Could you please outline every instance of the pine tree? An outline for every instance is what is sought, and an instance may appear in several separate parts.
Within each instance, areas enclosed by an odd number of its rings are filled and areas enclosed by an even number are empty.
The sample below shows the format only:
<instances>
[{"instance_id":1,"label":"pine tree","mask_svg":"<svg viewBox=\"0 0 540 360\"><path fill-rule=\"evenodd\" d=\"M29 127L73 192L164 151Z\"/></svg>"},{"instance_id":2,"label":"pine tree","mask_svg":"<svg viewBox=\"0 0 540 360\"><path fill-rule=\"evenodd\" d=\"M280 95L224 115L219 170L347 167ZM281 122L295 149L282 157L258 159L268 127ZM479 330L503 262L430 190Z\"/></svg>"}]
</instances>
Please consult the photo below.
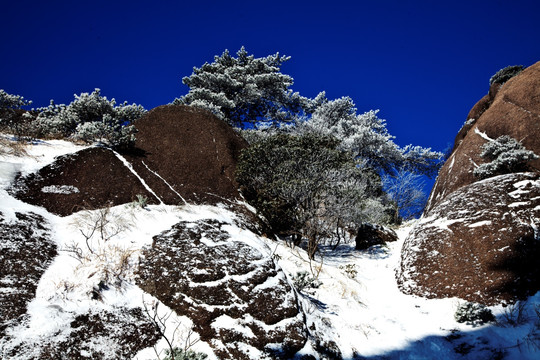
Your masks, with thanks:
<instances>
[{"instance_id":1,"label":"pine tree","mask_svg":"<svg viewBox=\"0 0 540 360\"><path fill-rule=\"evenodd\" d=\"M330 101L322 93L312 101L314 108L311 118L299 121L293 132L307 133L311 132L323 135L330 135L341 140L340 148L353 154L355 158L361 162L363 166L372 168L381 173L391 173L398 168L406 168L411 171L431 176L436 174L441 165L442 154L427 148L409 145L403 148L394 143L394 137L387 130L385 120L378 117L378 110L372 110L358 115L354 102L349 96Z\"/></svg>"},{"instance_id":2,"label":"pine tree","mask_svg":"<svg viewBox=\"0 0 540 360\"><path fill-rule=\"evenodd\" d=\"M247 123L254 123L265 121L276 123L291 121L303 108L309 101L290 89L294 80L288 75L281 73L280 69L283 63L291 58L287 56L283 56L278 53L261 58L257 58L248 54L243 46L237 53L237 58L233 57L227 49L221 56L215 56L213 63L206 63L199 68L194 67L192 75L182 78L183 83L189 87L189 92L184 96L174 100L172 104L185 104L199 107L209 110L220 118L235 126L240 127Z\"/></svg>"},{"instance_id":3,"label":"pine tree","mask_svg":"<svg viewBox=\"0 0 540 360\"><path fill-rule=\"evenodd\" d=\"M25 129L26 125L29 121L24 114L19 113L22 107L30 105L33 101L25 100L23 96L9 94L1 88L0 91L0 126L5 126L16 136L20 139Z\"/></svg>"}]
</instances>

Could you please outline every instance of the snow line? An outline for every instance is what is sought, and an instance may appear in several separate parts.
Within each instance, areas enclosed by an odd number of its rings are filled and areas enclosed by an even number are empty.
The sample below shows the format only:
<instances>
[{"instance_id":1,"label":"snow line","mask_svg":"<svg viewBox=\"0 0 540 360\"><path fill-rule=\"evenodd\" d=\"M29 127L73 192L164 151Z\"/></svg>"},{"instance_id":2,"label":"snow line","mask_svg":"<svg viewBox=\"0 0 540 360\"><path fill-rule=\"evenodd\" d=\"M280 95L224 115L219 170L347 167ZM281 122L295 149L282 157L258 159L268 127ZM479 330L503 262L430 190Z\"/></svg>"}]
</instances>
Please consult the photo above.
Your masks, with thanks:
<instances>
[{"instance_id":1,"label":"snow line","mask_svg":"<svg viewBox=\"0 0 540 360\"><path fill-rule=\"evenodd\" d=\"M160 204L164 204L164 203L156 193L149 187L141 176L134 170L132 165L121 155L119 153L112 149L110 149L115 155L139 180L144 187L153 195L159 200Z\"/></svg>"},{"instance_id":2,"label":"snow line","mask_svg":"<svg viewBox=\"0 0 540 360\"><path fill-rule=\"evenodd\" d=\"M188 204L186 200L170 185L167 181L156 172L150 169L147 164L143 161L142 160L142 164L151 172L162 180L173 192L177 194L180 199L187 205Z\"/></svg>"},{"instance_id":3,"label":"snow line","mask_svg":"<svg viewBox=\"0 0 540 360\"><path fill-rule=\"evenodd\" d=\"M490 141L494 141L494 139L490 138L486 133L479 130L477 126L474 130L476 134L477 134L486 140L492 142Z\"/></svg>"}]
</instances>

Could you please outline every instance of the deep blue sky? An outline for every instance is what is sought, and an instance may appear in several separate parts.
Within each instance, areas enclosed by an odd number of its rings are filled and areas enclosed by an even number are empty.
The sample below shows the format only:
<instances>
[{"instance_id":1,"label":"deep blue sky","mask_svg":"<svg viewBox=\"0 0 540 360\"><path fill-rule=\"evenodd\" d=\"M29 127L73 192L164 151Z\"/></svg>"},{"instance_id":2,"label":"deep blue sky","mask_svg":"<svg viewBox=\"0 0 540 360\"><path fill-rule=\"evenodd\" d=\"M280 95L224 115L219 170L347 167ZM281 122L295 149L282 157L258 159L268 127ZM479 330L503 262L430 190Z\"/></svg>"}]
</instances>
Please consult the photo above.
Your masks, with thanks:
<instances>
[{"instance_id":1,"label":"deep blue sky","mask_svg":"<svg viewBox=\"0 0 540 360\"><path fill-rule=\"evenodd\" d=\"M148 109L167 103L188 91L180 79L191 74L193 66L199 66L228 49L234 53L243 45L258 58L277 52L293 57L281 69L295 79L293 90L311 98L324 89L329 98L352 96L360 112L380 108L379 116L387 120L389 130L401 146L411 143L442 150L451 143L470 109L488 90L489 77L502 67L519 64L528 66L540 60L540 1L364 1L159 1L37 1L13 0L3 2L1 9L2 52L0 56L0 88L34 101L36 107L48 105L50 98L59 103L70 103L74 93L90 92L98 86L108 98L142 104Z\"/></svg>"}]
</instances>

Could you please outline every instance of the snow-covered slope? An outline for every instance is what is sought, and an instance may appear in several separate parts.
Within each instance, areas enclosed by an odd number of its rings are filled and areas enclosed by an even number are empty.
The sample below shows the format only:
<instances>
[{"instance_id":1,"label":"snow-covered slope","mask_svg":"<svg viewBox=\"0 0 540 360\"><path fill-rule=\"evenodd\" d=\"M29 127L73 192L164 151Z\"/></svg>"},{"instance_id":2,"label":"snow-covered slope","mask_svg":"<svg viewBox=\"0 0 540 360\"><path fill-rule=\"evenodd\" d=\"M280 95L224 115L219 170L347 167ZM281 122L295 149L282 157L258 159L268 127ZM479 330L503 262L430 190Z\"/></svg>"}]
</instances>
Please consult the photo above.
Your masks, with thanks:
<instances>
[{"instance_id":1,"label":"snow-covered slope","mask_svg":"<svg viewBox=\"0 0 540 360\"><path fill-rule=\"evenodd\" d=\"M240 242L248 243L266 258L271 258L291 284L299 284L299 273L318 278L302 288L296 295L304 315L307 342L296 358L359 359L379 358L392 359L480 359L489 358L534 359L539 358L540 319L535 311L540 310L540 293L515 307L491 307L499 323L477 326L457 323L454 319L455 310L462 301L458 299L428 299L402 294L396 284L395 273L404 239L411 228L411 224L398 229L399 241L360 252L354 250L354 244L344 244L334 251L324 248L314 261L310 262L304 250L259 236L239 226L238 215L225 207L193 205L170 206L158 205L142 207L135 204L126 204L107 209L79 212L66 217L58 217L41 208L23 203L8 195L5 190L17 171L30 173L51 162L55 156L76 151L82 148L66 142L38 142L28 147L26 156L0 155L0 211L4 223L16 223L18 213L33 213L43 217L51 241L56 245L58 253L39 279L33 300L28 305L26 315L9 324L0 342L0 353L4 358L33 359L45 354L67 358L121 358L150 359L163 358L169 342L183 349L189 343L192 350L206 353L210 359L217 359L209 343L200 341L189 318L177 315L165 305L136 285L136 273L140 251L152 245L154 236L169 230L174 224L213 220L225 224L230 237L241 236ZM86 341L81 333L84 323L94 324L95 337ZM164 323L165 338L151 331L154 319ZM74 343L79 354L55 353L55 347L70 348ZM241 321L227 321L220 325L243 331ZM9 279L0 278L0 292L9 290ZM138 346L127 349L125 340L137 338ZM254 352L253 360L262 355ZM0 248L6 243L0 239Z\"/></svg>"},{"instance_id":2,"label":"snow-covered slope","mask_svg":"<svg viewBox=\"0 0 540 360\"><path fill-rule=\"evenodd\" d=\"M481 359L496 358L499 353L514 359L536 359L539 355L540 336L539 319L536 312L540 306L540 293L515 307L505 308L498 306L492 308L500 323L496 325L475 326L457 323L453 317L458 305L465 302L457 298L441 299L426 299L401 293L396 285L395 270L399 264L400 250L413 223L398 228L399 241L383 247L373 247L367 252L355 252L353 244L342 246L334 252L329 251L313 265L317 272L322 261L319 279L323 284L309 294L304 294L303 301L307 316L307 327L316 326L318 335L327 342L335 342L335 348L339 349L343 358L428 359ZM284 243L276 246L279 263L288 274L309 270L309 263L304 251L288 248ZM515 326L510 325L507 318L517 317L520 307L527 321Z\"/></svg>"}]
</instances>

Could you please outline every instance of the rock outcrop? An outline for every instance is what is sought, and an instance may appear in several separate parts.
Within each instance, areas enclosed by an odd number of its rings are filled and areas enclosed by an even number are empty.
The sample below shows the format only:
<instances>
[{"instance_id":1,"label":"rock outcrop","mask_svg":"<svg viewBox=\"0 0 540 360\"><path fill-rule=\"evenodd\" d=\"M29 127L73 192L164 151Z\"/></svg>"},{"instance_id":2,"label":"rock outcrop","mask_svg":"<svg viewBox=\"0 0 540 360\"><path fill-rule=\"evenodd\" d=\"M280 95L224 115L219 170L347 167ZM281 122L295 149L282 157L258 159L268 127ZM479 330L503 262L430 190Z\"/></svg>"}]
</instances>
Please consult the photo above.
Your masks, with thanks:
<instances>
[{"instance_id":1,"label":"rock outcrop","mask_svg":"<svg viewBox=\"0 0 540 360\"><path fill-rule=\"evenodd\" d=\"M488 94L481 99L471 110L467 116L467 120L456 137L452 153L440 171L429 200L426 210L428 212L437 204L454 191L462 187L477 181L473 174L475 167L486 162L480 155L482 151L481 146L487 142L486 137L495 139L503 135L508 135L518 140L528 149L540 155L540 63L539 61L502 85L497 83L492 85ZM540 159L531 162L530 165L540 171Z\"/></svg>"},{"instance_id":2,"label":"rock outcrop","mask_svg":"<svg viewBox=\"0 0 540 360\"><path fill-rule=\"evenodd\" d=\"M440 171L422 219L411 232L405 242L402 252L402 263L396 275L401 289L407 293L430 297L457 297L486 304L514 301L540 290L539 272L537 262L540 250L540 160L533 160L527 164L531 172L504 174L479 181L473 174L474 169L487 161L481 155L483 144L504 135L508 135L520 141L528 149L540 155L540 63L536 63L502 85L494 84L487 95L476 104L468 115L467 121L456 137L453 152Z\"/></svg>"},{"instance_id":3,"label":"rock outcrop","mask_svg":"<svg viewBox=\"0 0 540 360\"><path fill-rule=\"evenodd\" d=\"M53 163L42 168L37 172L23 177L19 176L10 191L14 196L23 201L31 204L45 207L48 211L58 215L65 216L84 209L94 209L118 205L134 201L137 195L143 195L152 201L153 195L147 190L136 176L117 158L113 152L105 148L93 147L71 154L58 157Z\"/></svg>"},{"instance_id":4,"label":"rock outcrop","mask_svg":"<svg viewBox=\"0 0 540 360\"><path fill-rule=\"evenodd\" d=\"M356 250L363 250L375 245L382 245L388 242L392 242L397 241L398 238L396 233L391 229L375 224L369 224L367 223L360 226L357 233L355 240L355 246Z\"/></svg>"},{"instance_id":5,"label":"rock outcrop","mask_svg":"<svg viewBox=\"0 0 540 360\"><path fill-rule=\"evenodd\" d=\"M193 330L212 347L217 357L221 359L289 359L304 346L307 340L304 316L298 305L296 294L287 281L283 272L276 267L264 243L258 243L251 232L237 233L237 228L216 220L180 222L171 229L154 237L152 246L143 251L139 269L138 284L142 289L156 297L179 315L185 315L193 321Z\"/></svg>"},{"instance_id":6,"label":"rock outcrop","mask_svg":"<svg viewBox=\"0 0 540 360\"><path fill-rule=\"evenodd\" d=\"M126 156L137 171L157 194L164 203L174 205L184 202L214 204L233 199L239 199L238 186L235 180L236 163L240 150L248 145L230 126L207 111L189 106L165 105L152 110L135 123L138 130L135 155Z\"/></svg>"},{"instance_id":7,"label":"rock outcrop","mask_svg":"<svg viewBox=\"0 0 540 360\"><path fill-rule=\"evenodd\" d=\"M435 207L411 232L404 245L402 252L402 261L398 279L404 292L430 297L456 297L485 304L491 304L503 301L512 302L515 298L530 295L540 289L540 271L537 261L540 255L540 175L533 173L517 173L493 177L458 189Z\"/></svg>"},{"instance_id":8,"label":"rock outcrop","mask_svg":"<svg viewBox=\"0 0 540 360\"><path fill-rule=\"evenodd\" d=\"M234 174L239 151L248 145L231 127L208 112L200 109L183 106L161 106L150 111L135 124L138 131L135 149L129 153L121 155L105 148L94 147L57 158L55 162L28 176L18 176L10 191L15 197L28 203L45 207L48 211L63 216L69 215L83 209L95 209L131 202L141 195L147 198L149 203L182 204L186 201L193 203L215 204L240 198Z\"/></svg>"},{"instance_id":9,"label":"rock outcrop","mask_svg":"<svg viewBox=\"0 0 540 360\"><path fill-rule=\"evenodd\" d=\"M27 309L27 305L34 297L39 280L41 276L57 254L56 244L51 240L47 222L39 215L31 213L20 213L16 212L14 221L7 221L0 212L0 340L4 337L6 328L20 323Z\"/></svg>"}]
</instances>

